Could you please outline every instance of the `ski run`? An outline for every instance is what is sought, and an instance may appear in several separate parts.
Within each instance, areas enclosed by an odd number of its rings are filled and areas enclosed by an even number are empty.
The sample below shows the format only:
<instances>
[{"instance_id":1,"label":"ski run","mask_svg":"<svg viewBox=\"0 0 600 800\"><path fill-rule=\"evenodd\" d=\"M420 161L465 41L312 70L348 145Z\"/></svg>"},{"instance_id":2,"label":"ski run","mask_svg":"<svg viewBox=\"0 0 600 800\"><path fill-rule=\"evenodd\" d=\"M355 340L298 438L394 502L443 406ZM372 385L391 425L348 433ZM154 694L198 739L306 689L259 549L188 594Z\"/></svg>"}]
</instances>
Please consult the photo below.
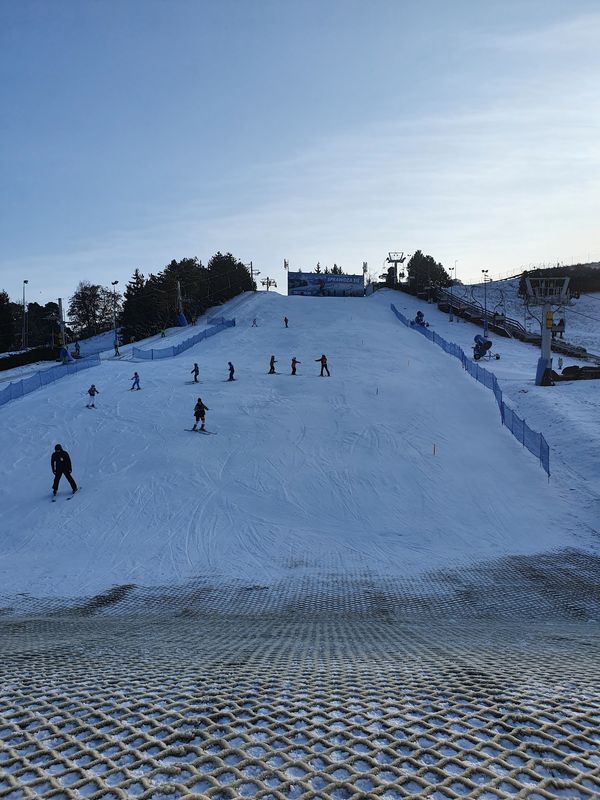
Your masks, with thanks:
<instances>
[{"instance_id":1,"label":"ski run","mask_svg":"<svg viewBox=\"0 0 600 800\"><path fill-rule=\"evenodd\" d=\"M381 291L369 298L290 298L271 293L248 294L230 303L223 311L237 324L172 359L134 362L104 357L100 366L63 379L0 409L1 488L0 581L3 596L78 598L107 590L113 585L175 585L195 577L266 584L307 576L416 576L444 567L484 563L507 555L544 553L572 547L597 553L597 529L600 508L597 475L578 455L597 447L597 388L593 381L573 387L534 387L536 348L514 341L496 343L503 357L492 366L529 408L528 422L548 437L554 471L550 482L536 460L502 427L493 395L463 371L459 362L396 320L389 307L392 301L409 317L423 307L433 328L464 347L478 330L471 325L450 325L438 310L400 293ZM50 503L52 476L49 459L57 442L71 455L74 479L86 487L73 503ZM206 407L206 432L219 435L188 436L199 396ZM570 397L578 398L577 428L568 426ZM187 339L190 330L169 331L168 345ZM97 386L94 414L86 409L90 384ZM200 386L189 379L194 363L199 364ZM71 493L64 477L59 488L58 500ZM321 376L321 355L326 355L330 376ZM142 391L132 391L138 372ZM267 374L274 354L276 374ZM158 340L140 347L162 346Z\"/></svg>"}]
</instances>

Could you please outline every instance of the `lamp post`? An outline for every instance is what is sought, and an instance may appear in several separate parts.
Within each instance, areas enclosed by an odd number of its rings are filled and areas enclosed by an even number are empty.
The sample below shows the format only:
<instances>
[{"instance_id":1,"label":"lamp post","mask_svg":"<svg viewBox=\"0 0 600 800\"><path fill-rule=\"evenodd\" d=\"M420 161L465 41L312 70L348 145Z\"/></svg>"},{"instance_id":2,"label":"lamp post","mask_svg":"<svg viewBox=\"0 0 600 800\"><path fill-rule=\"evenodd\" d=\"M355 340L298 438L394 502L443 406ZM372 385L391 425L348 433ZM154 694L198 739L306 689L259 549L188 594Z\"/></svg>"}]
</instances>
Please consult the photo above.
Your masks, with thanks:
<instances>
[{"instance_id":1,"label":"lamp post","mask_svg":"<svg viewBox=\"0 0 600 800\"><path fill-rule=\"evenodd\" d=\"M244 265L250 270L251 278L251 282L255 288L254 287L254 291L256 291L255 276L256 276L260 275L260 271L257 270L253 268L253 262L252 260L248 263L250 264Z\"/></svg>"},{"instance_id":2,"label":"lamp post","mask_svg":"<svg viewBox=\"0 0 600 800\"><path fill-rule=\"evenodd\" d=\"M26 349L27 345L27 316L25 296L25 287L28 283L28 279L23 279L23 314L22 337L22 350Z\"/></svg>"},{"instance_id":3,"label":"lamp post","mask_svg":"<svg viewBox=\"0 0 600 800\"><path fill-rule=\"evenodd\" d=\"M118 280L110 282L113 288L113 321L114 339L114 343L115 351L117 350L118 346L117 332L116 325L116 286L119 282Z\"/></svg>"},{"instance_id":4,"label":"lamp post","mask_svg":"<svg viewBox=\"0 0 600 800\"><path fill-rule=\"evenodd\" d=\"M489 269L481 270L481 271L483 275L484 289L484 318L483 322L484 334L484 338L487 338L488 327L487 316L487 287L488 275Z\"/></svg>"},{"instance_id":5,"label":"lamp post","mask_svg":"<svg viewBox=\"0 0 600 800\"><path fill-rule=\"evenodd\" d=\"M453 310L453 286L456 267L456 260L454 267L449 267L449 272L451 273L450 294L450 305L449 320L450 322L454 321Z\"/></svg>"}]
</instances>

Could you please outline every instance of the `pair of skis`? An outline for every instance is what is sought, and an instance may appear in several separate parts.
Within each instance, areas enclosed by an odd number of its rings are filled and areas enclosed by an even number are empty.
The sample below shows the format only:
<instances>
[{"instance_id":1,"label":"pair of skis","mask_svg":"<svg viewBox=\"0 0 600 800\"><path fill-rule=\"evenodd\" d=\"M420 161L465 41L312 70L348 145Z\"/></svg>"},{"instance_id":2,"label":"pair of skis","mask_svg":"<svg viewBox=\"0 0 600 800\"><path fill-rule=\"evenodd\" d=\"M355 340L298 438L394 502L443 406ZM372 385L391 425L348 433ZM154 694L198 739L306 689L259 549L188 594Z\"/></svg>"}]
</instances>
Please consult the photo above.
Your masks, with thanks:
<instances>
[{"instance_id":1,"label":"pair of skis","mask_svg":"<svg viewBox=\"0 0 600 800\"><path fill-rule=\"evenodd\" d=\"M216 435L216 432L204 430L196 429L197 430L191 429L185 429L186 431L191 432L195 432L207 435Z\"/></svg>"},{"instance_id":2,"label":"pair of skis","mask_svg":"<svg viewBox=\"0 0 600 800\"><path fill-rule=\"evenodd\" d=\"M72 500L75 495L76 494L80 491L82 487L80 485L77 489L77 492L74 492L69 496L64 499L68 500ZM51 498L51 502L53 502L53 503L57 501L57 498L54 494Z\"/></svg>"}]
</instances>

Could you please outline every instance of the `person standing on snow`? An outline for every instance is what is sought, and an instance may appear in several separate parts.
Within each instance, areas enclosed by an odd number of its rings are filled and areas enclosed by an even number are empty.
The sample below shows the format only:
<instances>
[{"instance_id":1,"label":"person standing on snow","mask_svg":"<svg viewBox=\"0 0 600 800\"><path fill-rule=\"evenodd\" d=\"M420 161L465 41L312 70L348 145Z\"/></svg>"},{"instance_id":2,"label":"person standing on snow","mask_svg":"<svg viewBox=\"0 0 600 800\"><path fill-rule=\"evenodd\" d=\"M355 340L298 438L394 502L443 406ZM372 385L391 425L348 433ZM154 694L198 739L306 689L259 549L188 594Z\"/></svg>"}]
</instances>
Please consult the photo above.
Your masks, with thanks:
<instances>
[{"instance_id":1,"label":"person standing on snow","mask_svg":"<svg viewBox=\"0 0 600 800\"><path fill-rule=\"evenodd\" d=\"M302 363L295 358L297 357L293 357L291 363L291 375L296 375L296 366Z\"/></svg>"},{"instance_id":2,"label":"person standing on snow","mask_svg":"<svg viewBox=\"0 0 600 800\"><path fill-rule=\"evenodd\" d=\"M192 368L191 374L193 374L194 378L194 383L198 383L199 368L197 363L194 363L193 370Z\"/></svg>"},{"instance_id":3,"label":"person standing on snow","mask_svg":"<svg viewBox=\"0 0 600 800\"><path fill-rule=\"evenodd\" d=\"M274 355L272 355L270 359L270 367L268 375L269 374L276 374L275 365L277 362Z\"/></svg>"},{"instance_id":4,"label":"person standing on snow","mask_svg":"<svg viewBox=\"0 0 600 800\"><path fill-rule=\"evenodd\" d=\"M255 317L252 322L251 327L257 327L257 321Z\"/></svg>"},{"instance_id":5,"label":"person standing on snow","mask_svg":"<svg viewBox=\"0 0 600 800\"><path fill-rule=\"evenodd\" d=\"M118 340L115 340L114 345L114 357L120 357L120 354Z\"/></svg>"},{"instance_id":6,"label":"person standing on snow","mask_svg":"<svg viewBox=\"0 0 600 800\"><path fill-rule=\"evenodd\" d=\"M71 474L72 468L70 457L68 453L64 450L60 444L56 444L51 457L51 466L54 477L53 486L53 496L56 496L61 477L64 475L67 479L72 489L73 493L77 492L78 487Z\"/></svg>"},{"instance_id":7,"label":"person standing on snow","mask_svg":"<svg viewBox=\"0 0 600 800\"><path fill-rule=\"evenodd\" d=\"M203 402L200 397L199 397L195 406L194 411L195 422L192 430L197 431L198 422L201 422L200 430L203 431L205 430L205 412L209 410L207 406Z\"/></svg>"},{"instance_id":8,"label":"person standing on snow","mask_svg":"<svg viewBox=\"0 0 600 800\"><path fill-rule=\"evenodd\" d=\"M140 384L139 386L140 378L139 374L135 370L134 375L131 379L133 382L131 389L132 392L135 389L140 390Z\"/></svg>"},{"instance_id":9,"label":"person standing on snow","mask_svg":"<svg viewBox=\"0 0 600 800\"><path fill-rule=\"evenodd\" d=\"M229 374L228 381L233 381L235 380L234 375L235 371L234 366L232 362L228 362Z\"/></svg>"},{"instance_id":10,"label":"person standing on snow","mask_svg":"<svg viewBox=\"0 0 600 800\"><path fill-rule=\"evenodd\" d=\"M99 392L93 383L88 390L88 394L90 398L86 407L89 408L96 408L95 403L95 397Z\"/></svg>"},{"instance_id":11,"label":"person standing on snow","mask_svg":"<svg viewBox=\"0 0 600 800\"><path fill-rule=\"evenodd\" d=\"M327 374L327 376L331 376L327 365L327 358L325 354L321 354L323 355L321 357L316 359L315 362L320 362L321 366L320 377L324 376L324 370Z\"/></svg>"},{"instance_id":12,"label":"person standing on snow","mask_svg":"<svg viewBox=\"0 0 600 800\"><path fill-rule=\"evenodd\" d=\"M288 323L289 321L286 315L284 318L284 322L285 328L288 328Z\"/></svg>"}]
</instances>

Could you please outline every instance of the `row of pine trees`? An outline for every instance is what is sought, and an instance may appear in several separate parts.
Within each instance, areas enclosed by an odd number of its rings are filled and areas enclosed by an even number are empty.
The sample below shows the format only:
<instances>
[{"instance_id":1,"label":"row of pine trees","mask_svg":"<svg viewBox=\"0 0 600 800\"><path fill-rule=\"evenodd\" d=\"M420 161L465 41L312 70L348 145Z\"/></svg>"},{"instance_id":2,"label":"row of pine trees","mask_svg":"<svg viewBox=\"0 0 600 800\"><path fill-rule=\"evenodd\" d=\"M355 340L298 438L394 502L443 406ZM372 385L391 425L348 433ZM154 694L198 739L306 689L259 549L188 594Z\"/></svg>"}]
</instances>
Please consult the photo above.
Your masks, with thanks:
<instances>
[{"instance_id":1,"label":"row of pine trees","mask_svg":"<svg viewBox=\"0 0 600 800\"><path fill-rule=\"evenodd\" d=\"M67 310L68 321L67 330L68 341L73 341L110 330L116 320L122 342L136 341L161 329L176 324L179 311L178 288L179 283L184 314L190 323L210 308L256 287L246 266L231 254L218 252L211 258L206 266L196 258L186 258L179 261L173 260L160 272L146 276L136 269L122 294L113 287L106 287L82 280L68 303ZM51 302L43 306L34 302L27 304L27 347L59 345L59 311L57 303ZM21 348L23 339L23 307L21 303L12 302L5 291L0 291L0 353Z\"/></svg>"}]
</instances>

